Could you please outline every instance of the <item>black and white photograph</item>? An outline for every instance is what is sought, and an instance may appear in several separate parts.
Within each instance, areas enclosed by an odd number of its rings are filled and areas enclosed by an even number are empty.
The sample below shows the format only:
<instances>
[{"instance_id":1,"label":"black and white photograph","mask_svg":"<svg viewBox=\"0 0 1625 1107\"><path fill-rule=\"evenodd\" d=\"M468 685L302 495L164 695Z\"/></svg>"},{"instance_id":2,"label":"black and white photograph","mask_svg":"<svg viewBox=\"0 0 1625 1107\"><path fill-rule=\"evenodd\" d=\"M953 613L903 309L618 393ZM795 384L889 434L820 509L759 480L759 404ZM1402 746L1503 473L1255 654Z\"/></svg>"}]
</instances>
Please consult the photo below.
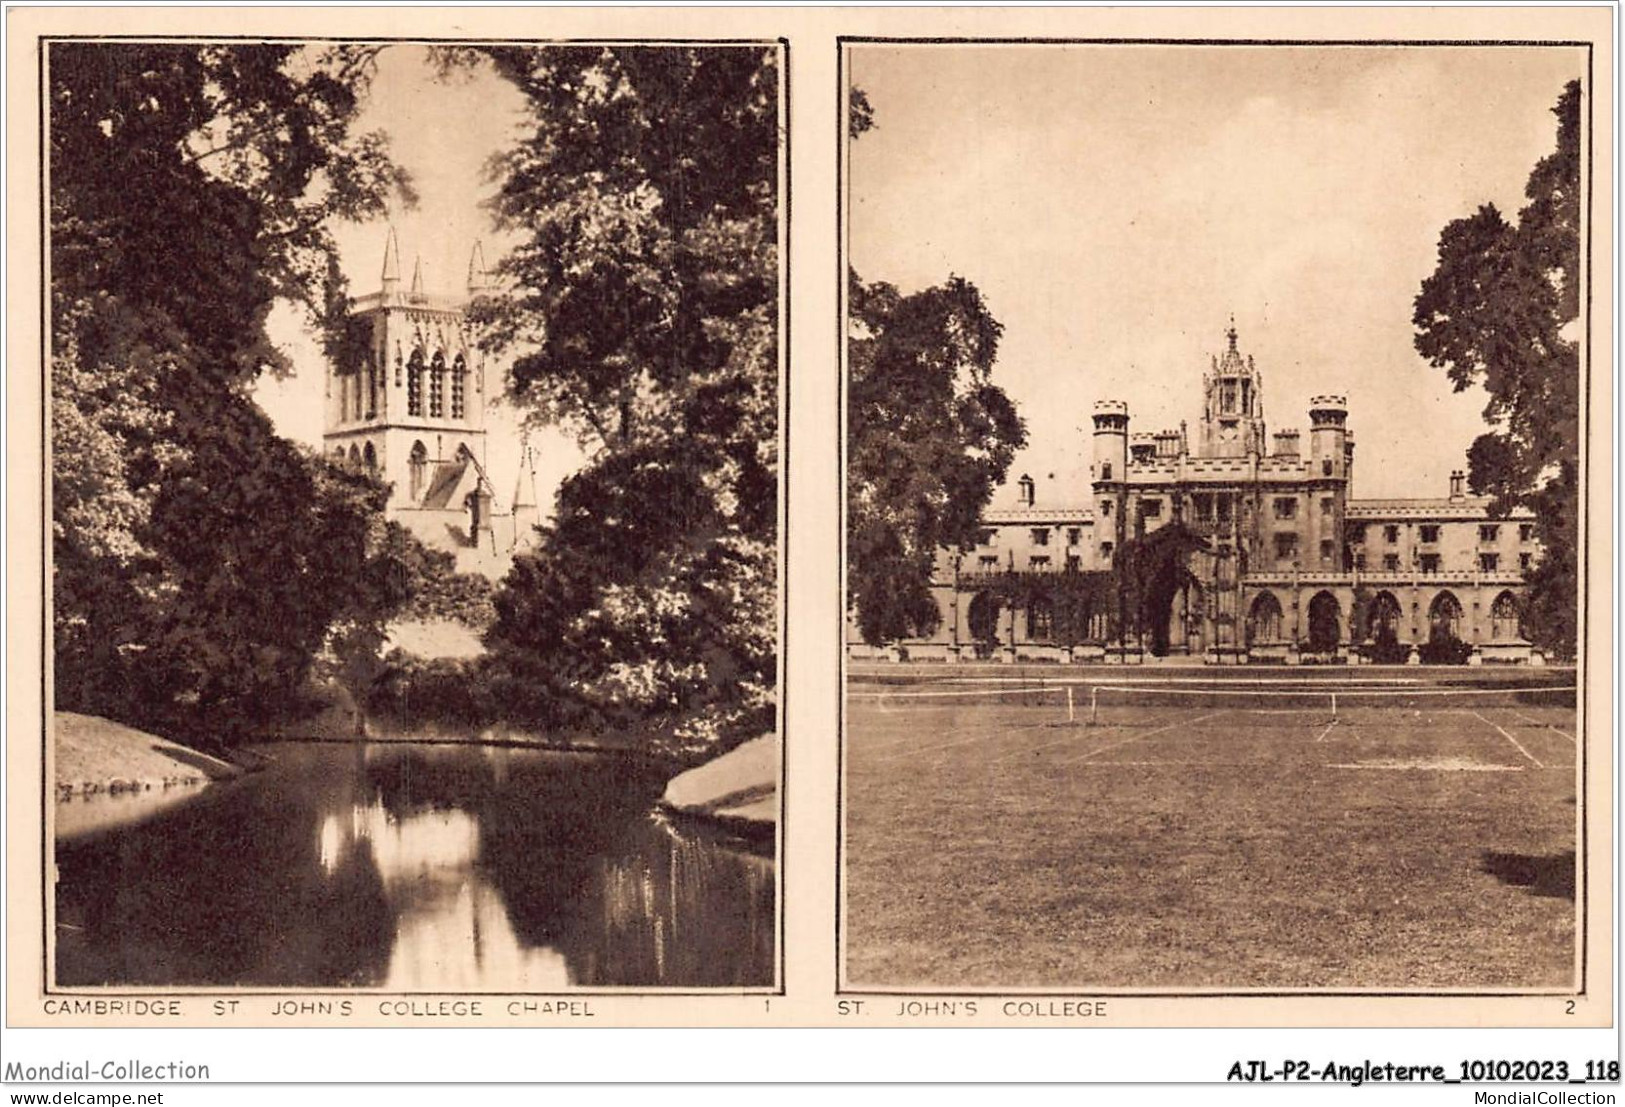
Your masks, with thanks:
<instances>
[{"instance_id":1,"label":"black and white photograph","mask_svg":"<svg viewBox=\"0 0 1625 1107\"><path fill-rule=\"evenodd\" d=\"M255 39L55 38L41 43L47 405L45 790L45 992L370 989L397 994L553 993L597 989L774 991L782 986L779 911L781 522L786 50L780 42Z\"/></svg>"},{"instance_id":2,"label":"black and white photograph","mask_svg":"<svg viewBox=\"0 0 1625 1107\"><path fill-rule=\"evenodd\" d=\"M1584 611L1586 539L1591 53L1586 43L1001 42L843 41L845 624L840 988L854 992L1114 991L1148 995L1293 993L1578 995L1584 972Z\"/></svg>"}]
</instances>

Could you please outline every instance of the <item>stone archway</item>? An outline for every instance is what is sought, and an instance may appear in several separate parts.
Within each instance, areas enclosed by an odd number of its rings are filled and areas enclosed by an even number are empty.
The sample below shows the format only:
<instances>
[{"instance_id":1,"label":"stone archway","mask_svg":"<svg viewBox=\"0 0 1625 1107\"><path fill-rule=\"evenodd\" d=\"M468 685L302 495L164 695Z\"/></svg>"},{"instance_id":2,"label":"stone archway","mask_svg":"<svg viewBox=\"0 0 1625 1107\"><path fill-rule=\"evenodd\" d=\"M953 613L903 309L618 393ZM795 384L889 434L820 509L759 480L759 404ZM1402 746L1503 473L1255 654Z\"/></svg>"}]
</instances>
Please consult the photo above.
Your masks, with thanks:
<instances>
[{"instance_id":1,"label":"stone archway","mask_svg":"<svg viewBox=\"0 0 1625 1107\"><path fill-rule=\"evenodd\" d=\"M1429 608L1429 642L1460 641L1462 636L1461 632L1463 613L1462 605L1451 592L1447 590L1438 593Z\"/></svg>"},{"instance_id":2,"label":"stone archway","mask_svg":"<svg viewBox=\"0 0 1625 1107\"><path fill-rule=\"evenodd\" d=\"M972 598L968 606L967 617L968 627L972 638L981 646L995 646L999 640L999 623L1003 605L998 597L988 592L978 592Z\"/></svg>"},{"instance_id":3,"label":"stone archway","mask_svg":"<svg viewBox=\"0 0 1625 1107\"><path fill-rule=\"evenodd\" d=\"M1271 593L1266 591L1259 594L1251 603L1246 623L1246 642L1248 646L1258 643L1279 641L1282 636L1283 613L1279 600Z\"/></svg>"},{"instance_id":4,"label":"stone archway","mask_svg":"<svg viewBox=\"0 0 1625 1107\"><path fill-rule=\"evenodd\" d=\"M1331 592L1321 591L1310 600L1308 607L1308 633L1306 645L1309 652L1326 654L1335 652L1341 641L1341 606Z\"/></svg>"},{"instance_id":5,"label":"stone archway","mask_svg":"<svg viewBox=\"0 0 1625 1107\"><path fill-rule=\"evenodd\" d=\"M1372 599L1367 611L1366 622L1363 632L1365 638L1371 641L1390 636L1397 638L1398 628L1402 619L1402 608L1398 600L1391 592L1384 590L1378 592Z\"/></svg>"},{"instance_id":6,"label":"stone archway","mask_svg":"<svg viewBox=\"0 0 1625 1107\"><path fill-rule=\"evenodd\" d=\"M1521 641L1524 637L1521 625L1521 613L1516 597L1509 591L1504 591L1495 598L1491 608L1491 642Z\"/></svg>"}]
</instances>

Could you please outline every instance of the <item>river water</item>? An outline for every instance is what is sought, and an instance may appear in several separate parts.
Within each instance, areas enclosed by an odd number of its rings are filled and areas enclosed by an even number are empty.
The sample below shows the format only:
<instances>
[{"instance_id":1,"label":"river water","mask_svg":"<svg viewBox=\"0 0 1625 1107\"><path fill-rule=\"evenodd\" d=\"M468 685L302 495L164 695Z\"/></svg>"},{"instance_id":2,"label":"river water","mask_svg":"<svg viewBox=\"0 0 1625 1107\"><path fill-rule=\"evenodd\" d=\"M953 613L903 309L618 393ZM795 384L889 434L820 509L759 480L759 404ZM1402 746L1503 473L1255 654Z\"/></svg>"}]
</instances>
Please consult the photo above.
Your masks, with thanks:
<instances>
[{"instance_id":1,"label":"river water","mask_svg":"<svg viewBox=\"0 0 1625 1107\"><path fill-rule=\"evenodd\" d=\"M776 925L774 862L729 839L663 818L654 808L663 782L632 763L610 757L475 746L391 744L257 746L275 760L267 770L200 789L194 797L122 826L57 840L55 981L61 986L108 985L320 987L363 986L399 991L538 992L601 986L744 987L773 985Z\"/></svg>"}]
</instances>

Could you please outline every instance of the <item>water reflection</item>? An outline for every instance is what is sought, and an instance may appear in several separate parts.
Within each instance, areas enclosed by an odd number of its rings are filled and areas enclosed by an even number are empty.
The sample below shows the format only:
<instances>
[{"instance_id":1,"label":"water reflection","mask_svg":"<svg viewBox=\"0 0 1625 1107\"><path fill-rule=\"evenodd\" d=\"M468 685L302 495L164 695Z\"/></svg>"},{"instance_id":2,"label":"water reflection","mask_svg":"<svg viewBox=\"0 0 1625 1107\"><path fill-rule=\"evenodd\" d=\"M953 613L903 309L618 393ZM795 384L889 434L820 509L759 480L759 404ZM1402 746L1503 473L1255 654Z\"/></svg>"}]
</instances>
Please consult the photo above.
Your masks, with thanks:
<instances>
[{"instance_id":1,"label":"water reflection","mask_svg":"<svg viewBox=\"0 0 1625 1107\"><path fill-rule=\"evenodd\" d=\"M758 986L773 983L775 921L773 863L710 837L668 826L651 814L662 781L629 764L587 756L482 747L393 745L268 747L277 764L263 773L208 788L192 802L134 826L57 844L57 981L62 984L378 986L405 991L549 991L587 985Z\"/></svg>"}]
</instances>

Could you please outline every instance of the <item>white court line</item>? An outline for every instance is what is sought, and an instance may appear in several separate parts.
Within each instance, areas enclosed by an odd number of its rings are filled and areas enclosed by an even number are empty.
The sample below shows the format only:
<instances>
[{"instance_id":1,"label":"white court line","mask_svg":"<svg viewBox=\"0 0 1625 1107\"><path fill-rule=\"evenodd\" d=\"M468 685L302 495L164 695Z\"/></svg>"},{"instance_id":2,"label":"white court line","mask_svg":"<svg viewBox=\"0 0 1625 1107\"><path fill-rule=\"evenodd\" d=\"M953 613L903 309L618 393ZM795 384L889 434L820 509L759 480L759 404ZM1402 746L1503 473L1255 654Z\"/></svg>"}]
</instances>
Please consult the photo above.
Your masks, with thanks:
<instances>
[{"instance_id":1,"label":"white court line","mask_svg":"<svg viewBox=\"0 0 1625 1107\"><path fill-rule=\"evenodd\" d=\"M955 741L897 751L896 756L887 756L894 751L888 750L872 760L888 762L922 754L937 752L993 737L1051 726L1048 722L1014 727L1005 727L990 731L982 731Z\"/></svg>"},{"instance_id":2,"label":"white court line","mask_svg":"<svg viewBox=\"0 0 1625 1107\"><path fill-rule=\"evenodd\" d=\"M917 698L934 698L964 696L984 696L1004 694L1035 694L1061 690L1059 686L1043 687L1030 687L979 689L961 691L883 692L847 692L848 699L866 699L889 700Z\"/></svg>"},{"instance_id":3,"label":"white court line","mask_svg":"<svg viewBox=\"0 0 1625 1107\"><path fill-rule=\"evenodd\" d=\"M1549 729L1565 737L1573 743L1577 744L1575 736L1564 731L1552 724L1540 722L1516 710L1511 710L1513 714L1533 727Z\"/></svg>"},{"instance_id":4,"label":"white court line","mask_svg":"<svg viewBox=\"0 0 1625 1107\"><path fill-rule=\"evenodd\" d=\"M1143 734L1134 735L1120 741L1100 747L1080 757L1060 762L1060 764L1073 764L1086 761L1100 753L1141 740L1180 726L1191 726L1227 713L1225 709L1189 720L1176 721Z\"/></svg>"},{"instance_id":5,"label":"white court line","mask_svg":"<svg viewBox=\"0 0 1625 1107\"><path fill-rule=\"evenodd\" d=\"M1529 760L1537 767L1544 768L1544 764L1533 755L1506 730L1485 717L1477 711L1472 711L1471 714L1495 729L1503 736Z\"/></svg>"},{"instance_id":6,"label":"white court line","mask_svg":"<svg viewBox=\"0 0 1625 1107\"><path fill-rule=\"evenodd\" d=\"M991 764L1058 746L1075 744L1080 740L1078 736L1074 735L1055 741L1037 746L1013 751L995 758L990 759L984 764ZM1120 731L1134 724L1119 724L1117 725L1099 728L1108 731Z\"/></svg>"},{"instance_id":7,"label":"white court line","mask_svg":"<svg viewBox=\"0 0 1625 1107\"><path fill-rule=\"evenodd\" d=\"M1316 739L1316 743L1323 742L1327 735L1338 725L1338 721L1334 719L1325 728Z\"/></svg>"}]
</instances>

